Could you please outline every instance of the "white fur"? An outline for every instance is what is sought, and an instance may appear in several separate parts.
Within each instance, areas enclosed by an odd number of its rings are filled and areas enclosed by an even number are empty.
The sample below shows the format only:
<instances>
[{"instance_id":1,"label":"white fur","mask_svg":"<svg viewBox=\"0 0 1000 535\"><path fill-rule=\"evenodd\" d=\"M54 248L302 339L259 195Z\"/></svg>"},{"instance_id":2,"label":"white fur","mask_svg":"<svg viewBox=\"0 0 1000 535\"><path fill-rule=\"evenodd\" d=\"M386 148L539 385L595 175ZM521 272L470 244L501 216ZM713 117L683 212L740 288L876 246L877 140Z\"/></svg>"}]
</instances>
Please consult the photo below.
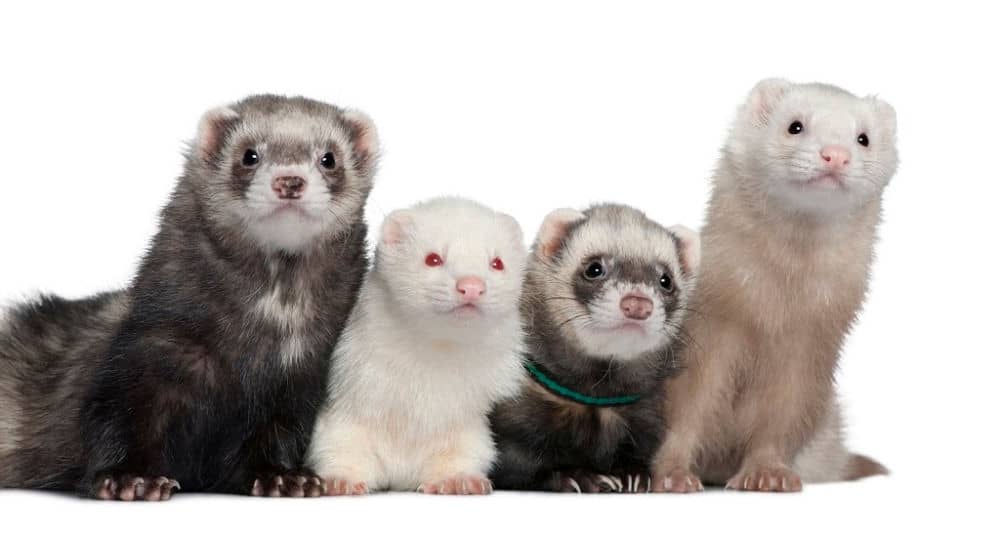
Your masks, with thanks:
<instances>
[{"instance_id":1,"label":"white fur","mask_svg":"<svg viewBox=\"0 0 1000 535\"><path fill-rule=\"evenodd\" d=\"M780 79L763 80L755 87L735 122L726 150L732 153L734 161L744 162L747 168L736 169L737 174L744 177L765 177L736 184L765 211L780 210L788 213L837 218L848 214L881 193L893 174L897 165L895 112L890 105L873 97L859 98L839 88L821 84L796 84ZM809 182L825 172L820 150L831 143L849 149L851 162L843 172L842 185ZM788 126L797 119L804 125L803 131L795 135L788 133ZM856 138L862 133L866 133L870 141L868 148L860 145Z\"/></svg>"},{"instance_id":2,"label":"white fur","mask_svg":"<svg viewBox=\"0 0 1000 535\"><path fill-rule=\"evenodd\" d=\"M519 354L521 330L517 306L526 254L519 228L512 218L469 201L451 198L434 200L388 216L378 248L375 268L367 279L340 343L335 351L328 405L318 420L307 461L321 477L366 484L370 490L414 490L424 484L464 475L485 477L496 455L486 416L495 402L516 393L523 374ZM457 315L451 311L458 302L455 281L464 275L484 278L487 286L480 316ZM427 267L423 259L433 251L445 259L443 267ZM507 267L502 273L490 269L490 262L499 255Z\"/></svg>"},{"instance_id":3,"label":"white fur","mask_svg":"<svg viewBox=\"0 0 1000 535\"><path fill-rule=\"evenodd\" d=\"M281 298L286 289L279 284L259 298L254 304L254 311L262 320L270 322L285 332L282 340L281 357L282 364L286 366L293 366L303 356L306 342L305 337L305 331L309 316L312 312L313 306L312 299L308 292L296 292L302 296L300 300L283 303Z\"/></svg>"},{"instance_id":4,"label":"white fur","mask_svg":"<svg viewBox=\"0 0 1000 535\"><path fill-rule=\"evenodd\" d=\"M816 432L798 453L793 464L793 468L800 476L804 482L811 483L842 481L848 474L848 468L852 455L845 445L844 427L840 404L834 399L827 408L827 413L817 427Z\"/></svg>"},{"instance_id":5,"label":"white fur","mask_svg":"<svg viewBox=\"0 0 1000 535\"><path fill-rule=\"evenodd\" d=\"M656 297L657 290L648 285L616 284L604 293L599 301L591 304L589 316L575 319L570 323L580 341L593 355L605 358L619 358L626 360L637 357L663 346L665 340L670 334L665 323L666 313L662 301ZM631 323L624 317L620 307L621 300L628 294L640 294L649 297L654 304L653 314L642 323L642 331L634 330L622 331L623 324Z\"/></svg>"},{"instance_id":6,"label":"white fur","mask_svg":"<svg viewBox=\"0 0 1000 535\"><path fill-rule=\"evenodd\" d=\"M250 211L247 215L247 228L260 244L273 248L292 252L304 249L318 236L323 233L328 224L331 196L322 175L314 165L276 165L264 162L258 169L246 195L246 203ZM274 177L299 176L305 179L306 185L301 198L292 203L301 210L295 211L285 210L276 212L289 201L280 200L271 187ZM267 151L265 146L258 150ZM316 159L322 157L318 152Z\"/></svg>"}]
</instances>

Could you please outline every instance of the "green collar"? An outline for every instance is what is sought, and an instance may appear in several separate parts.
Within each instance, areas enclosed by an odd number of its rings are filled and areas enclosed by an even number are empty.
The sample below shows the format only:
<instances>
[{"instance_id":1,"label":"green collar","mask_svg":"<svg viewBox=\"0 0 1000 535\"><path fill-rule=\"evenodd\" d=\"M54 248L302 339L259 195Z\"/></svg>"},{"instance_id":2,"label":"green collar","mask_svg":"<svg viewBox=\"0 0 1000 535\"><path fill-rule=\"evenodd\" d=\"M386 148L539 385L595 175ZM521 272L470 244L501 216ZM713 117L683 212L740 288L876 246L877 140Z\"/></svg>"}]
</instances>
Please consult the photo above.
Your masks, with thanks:
<instances>
[{"instance_id":1,"label":"green collar","mask_svg":"<svg viewBox=\"0 0 1000 535\"><path fill-rule=\"evenodd\" d=\"M531 375L533 379L552 393L564 398L581 404L600 407L619 406L634 404L641 399L641 395L630 395L611 397L596 397L588 396L566 387L560 384L544 372L540 366L532 362L529 356L524 362L524 366Z\"/></svg>"}]
</instances>

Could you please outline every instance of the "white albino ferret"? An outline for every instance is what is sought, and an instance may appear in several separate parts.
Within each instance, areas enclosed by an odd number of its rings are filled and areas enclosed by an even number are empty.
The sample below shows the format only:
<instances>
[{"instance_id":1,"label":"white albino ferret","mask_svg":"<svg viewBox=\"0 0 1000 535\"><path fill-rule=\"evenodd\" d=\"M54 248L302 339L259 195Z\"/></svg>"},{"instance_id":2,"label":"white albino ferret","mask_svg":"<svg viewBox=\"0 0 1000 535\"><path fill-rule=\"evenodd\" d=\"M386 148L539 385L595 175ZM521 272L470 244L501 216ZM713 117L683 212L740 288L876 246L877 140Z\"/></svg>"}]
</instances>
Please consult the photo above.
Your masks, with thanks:
<instances>
[{"instance_id":1,"label":"white albino ferret","mask_svg":"<svg viewBox=\"0 0 1000 535\"><path fill-rule=\"evenodd\" d=\"M497 401L516 394L522 369L519 351L522 332L517 308L527 253L520 228L514 218L474 202L457 198L437 198L390 214L383 224L375 260L332 361L329 399L319 415L308 457L309 464L326 482L329 495L365 494L377 490L416 490L431 494L486 494L493 488L486 476L496 456L487 415Z\"/></svg>"}]
</instances>

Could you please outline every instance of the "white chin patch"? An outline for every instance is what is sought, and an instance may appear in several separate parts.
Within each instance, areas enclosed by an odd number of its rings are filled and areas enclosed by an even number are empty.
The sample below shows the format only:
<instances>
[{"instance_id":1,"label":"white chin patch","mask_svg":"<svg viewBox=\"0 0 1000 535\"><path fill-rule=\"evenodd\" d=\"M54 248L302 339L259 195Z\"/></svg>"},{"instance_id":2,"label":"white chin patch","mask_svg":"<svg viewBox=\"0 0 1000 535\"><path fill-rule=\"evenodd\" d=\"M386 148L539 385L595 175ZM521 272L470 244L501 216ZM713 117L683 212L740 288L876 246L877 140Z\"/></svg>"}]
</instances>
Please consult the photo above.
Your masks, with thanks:
<instances>
[{"instance_id":1,"label":"white chin patch","mask_svg":"<svg viewBox=\"0 0 1000 535\"><path fill-rule=\"evenodd\" d=\"M651 288L628 285L624 286L617 285L607 290L598 303L591 303L589 317L576 319L570 323L579 342L590 355L601 358L613 358L627 360L633 359L664 346L666 339L664 310L662 304L654 300L653 314L642 323L629 323L621 311L620 303L623 297L631 292L637 292L650 296L656 296Z\"/></svg>"},{"instance_id":2,"label":"white chin patch","mask_svg":"<svg viewBox=\"0 0 1000 535\"><path fill-rule=\"evenodd\" d=\"M319 235L323 229L322 222L317 219L295 211L289 210L252 220L248 225L249 231L258 243L267 250L281 250L289 252L298 252L307 248Z\"/></svg>"},{"instance_id":3,"label":"white chin patch","mask_svg":"<svg viewBox=\"0 0 1000 535\"><path fill-rule=\"evenodd\" d=\"M261 246L269 250L281 250L294 253L306 249L324 230L326 220L330 218L330 197L322 177L316 170L304 165L278 166L265 164L258 171L246 195L246 207L250 210L246 218L249 231ZM281 199L272 188L274 177L296 176L304 178L305 186L298 199Z\"/></svg>"},{"instance_id":4,"label":"white chin patch","mask_svg":"<svg viewBox=\"0 0 1000 535\"><path fill-rule=\"evenodd\" d=\"M630 360L641 356L663 345L663 337L661 333L652 331L640 332L635 330L615 328L607 329L594 326L575 326L578 338L583 347L592 355L600 358Z\"/></svg>"},{"instance_id":5,"label":"white chin patch","mask_svg":"<svg viewBox=\"0 0 1000 535\"><path fill-rule=\"evenodd\" d=\"M796 212L823 215L831 215L840 213L850 207L853 199L852 192L842 186L833 186L825 184L813 184L803 181L797 181L784 184L772 192L772 197L779 203L787 209Z\"/></svg>"}]
</instances>

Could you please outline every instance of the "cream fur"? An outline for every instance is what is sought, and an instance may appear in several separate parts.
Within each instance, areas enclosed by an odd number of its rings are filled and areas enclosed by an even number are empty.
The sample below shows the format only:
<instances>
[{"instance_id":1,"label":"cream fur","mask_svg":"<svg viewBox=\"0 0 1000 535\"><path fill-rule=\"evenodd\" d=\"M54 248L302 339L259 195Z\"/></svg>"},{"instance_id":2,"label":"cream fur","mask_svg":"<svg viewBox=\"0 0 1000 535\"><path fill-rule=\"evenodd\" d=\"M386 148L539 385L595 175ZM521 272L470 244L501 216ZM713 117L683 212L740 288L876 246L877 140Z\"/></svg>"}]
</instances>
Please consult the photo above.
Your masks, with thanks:
<instances>
[{"instance_id":1,"label":"cream fur","mask_svg":"<svg viewBox=\"0 0 1000 535\"><path fill-rule=\"evenodd\" d=\"M710 482L757 490L797 490L798 480L793 465L808 482L847 478L839 412L835 402L833 377L840 348L866 294L876 232L881 212L881 196L896 168L895 116L890 105L872 98L858 98L838 88L819 84L797 85L781 80L766 80L758 84L739 113L715 176L714 189L702 238L703 266L686 328L693 341L683 355L688 370L667 384L670 432L658 457L656 472L670 491L698 490L690 471ZM853 162L838 188L809 184L820 167L819 148L832 142L849 148ZM806 126L800 135L789 135L787 126L796 119ZM860 131L872 140L867 148L855 142Z\"/></svg>"},{"instance_id":2,"label":"cream fur","mask_svg":"<svg viewBox=\"0 0 1000 535\"><path fill-rule=\"evenodd\" d=\"M388 216L378 248L376 264L365 283L343 338L335 351L328 405L319 418L307 460L323 479L362 483L370 490L409 490L455 477L485 477L496 456L486 414L498 400L516 394L523 371L519 355L521 330L517 307L526 254L521 232L514 219L467 200L449 198L430 201ZM457 316L451 311L457 303L454 287L457 278L472 275L485 279L487 287L480 317ZM445 258L443 267L427 267L424 258L433 251ZM494 257L501 257L506 267L502 273L489 268Z\"/></svg>"}]
</instances>

